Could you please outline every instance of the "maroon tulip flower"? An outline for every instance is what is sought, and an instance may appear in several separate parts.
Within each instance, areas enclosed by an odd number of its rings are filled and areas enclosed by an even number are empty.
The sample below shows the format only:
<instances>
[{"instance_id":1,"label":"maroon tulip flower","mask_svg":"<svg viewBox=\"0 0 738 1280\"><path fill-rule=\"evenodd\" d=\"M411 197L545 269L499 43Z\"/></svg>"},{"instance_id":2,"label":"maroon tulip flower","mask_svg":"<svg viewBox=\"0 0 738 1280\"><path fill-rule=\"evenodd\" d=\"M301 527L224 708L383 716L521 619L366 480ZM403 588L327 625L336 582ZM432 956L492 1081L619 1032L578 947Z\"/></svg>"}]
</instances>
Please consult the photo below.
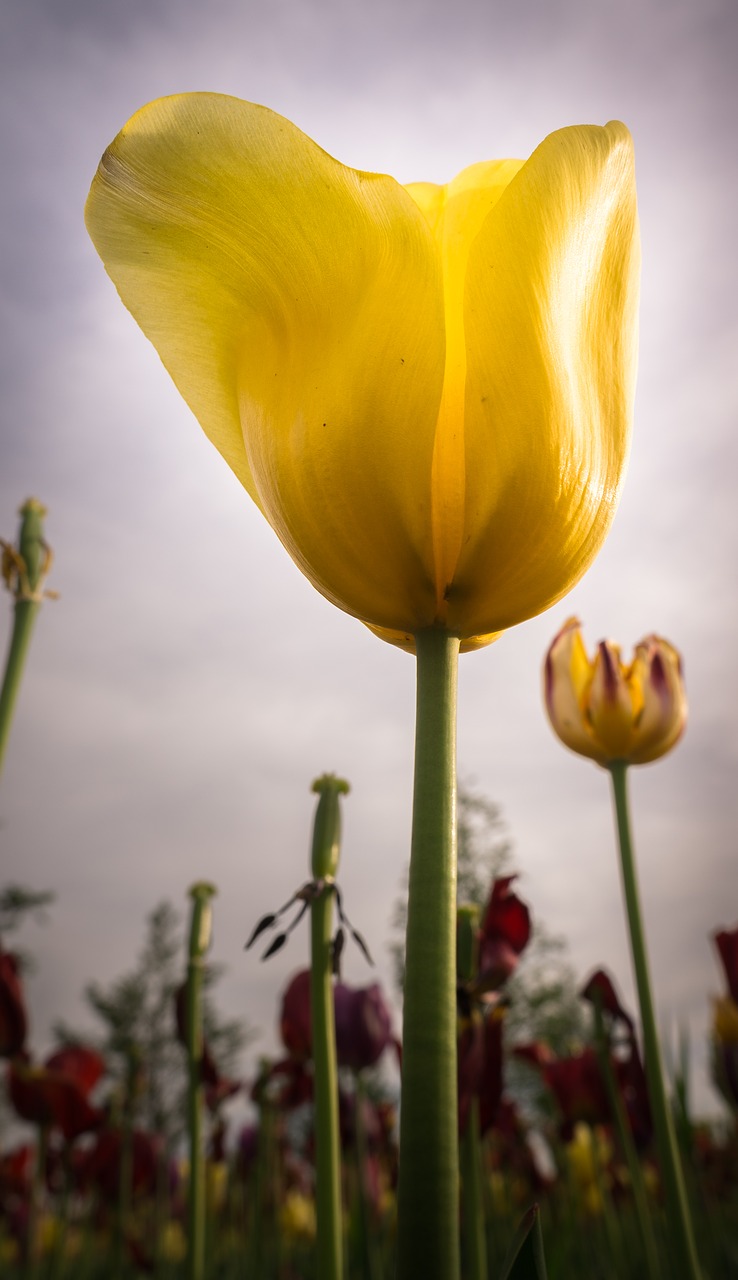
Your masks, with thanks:
<instances>
[{"instance_id":1,"label":"maroon tulip flower","mask_svg":"<svg viewBox=\"0 0 738 1280\"><path fill-rule=\"evenodd\" d=\"M42 1067L36 1067L19 1057L10 1062L8 1073L8 1096L19 1117L33 1124L58 1130L67 1142L71 1142L81 1134L95 1130L102 1123L103 1113L89 1102L89 1095L105 1071L104 1061L96 1051L80 1046L69 1046L51 1055Z\"/></svg>"},{"instance_id":2,"label":"maroon tulip flower","mask_svg":"<svg viewBox=\"0 0 738 1280\"><path fill-rule=\"evenodd\" d=\"M80 1155L76 1166L80 1185L84 1187L94 1185L108 1202L116 1202L119 1194L123 1137L121 1129L107 1128L98 1133L94 1145ZM131 1189L134 1196L144 1197L154 1195L157 1188L159 1163L162 1155L162 1143L160 1137L141 1130L135 1130L130 1134L131 1146Z\"/></svg>"},{"instance_id":3,"label":"maroon tulip flower","mask_svg":"<svg viewBox=\"0 0 738 1280\"><path fill-rule=\"evenodd\" d=\"M500 1007L486 1013L475 1011L464 1024L457 1040L458 1122L460 1135L465 1131L473 1097L479 1098L480 1133L483 1135L494 1126L503 1093L503 1012Z\"/></svg>"},{"instance_id":4,"label":"maroon tulip flower","mask_svg":"<svg viewBox=\"0 0 738 1280\"><path fill-rule=\"evenodd\" d=\"M727 930L723 929L716 932L713 937L724 968L729 993L733 1001L738 1005L738 925L733 930Z\"/></svg>"},{"instance_id":5,"label":"maroon tulip flower","mask_svg":"<svg viewBox=\"0 0 738 1280\"><path fill-rule=\"evenodd\" d=\"M399 1045L392 1031L391 1015L378 984L373 984L365 988L353 988L338 982L334 988L334 1002L337 1058L339 1064L357 1072L375 1065L385 1050L392 1045L399 1051Z\"/></svg>"},{"instance_id":6,"label":"maroon tulip flower","mask_svg":"<svg viewBox=\"0 0 738 1280\"><path fill-rule=\"evenodd\" d=\"M337 982L334 987L334 1005L337 1059L339 1065L357 1071L374 1065L388 1046L393 1045L399 1053L399 1044L392 1032L391 1015L378 984L363 988L353 988ZM282 1041L289 1054L295 1059L306 1060L312 1055L311 1008L310 995L310 971L305 969L293 977L283 995L280 1023Z\"/></svg>"},{"instance_id":7,"label":"maroon tulip flower","mask_svg":"<svg viewBox=\"0 0 738 1280\"><path fill-rule=\"evenodd\" d=\"M258 1106L268 1105L279 1111L293 1111L313 1100L313 1078L304 1060L290 1057L271 1063L264 1063L260 1072L251 1090L251 1100Z\"/></svg>"},{"instance_id":8,"label":"maroon tulip flower","mask_svg":"<svg viewBox=\"0 0 738 1280\"><path fill-rule=\"evenodd\" d=\"M283 1044L289 1055L298 1060L310 1059L312 1053L311 1004L310 995L310 970L301 970L291 979L283 994L280 1021L280 1031Z\"/></svg>"},{"instance_id":9,"label":"maroon tulip flower","mask_svg":"<svg viewBox=\"0 0 738 1280\"><path fill-rule=\"evenodd\" d=\"M513 875L495 879L479 932L478 978L475 987L480 992L497 991L515 971L521 954L527 945L531 934L531 921L529 909L510 888L517 876Z\"/></svg>"},{"instance_id":10,"label":"maroon tulip flower","mask_svg":"<svg viewBox=\"0 0 738 1280\"><path fill-rule=\"evenodd\" d=\"M0 1058L11 1058L23 1053L28 1030L28 1022L18 960L16 955L0 950Z\"/></svg>"},{"instance_id":11,"label":"maroon tulip flower","mask_svg":"<svg viewBox=\"0 0 738 1280\"><path fill-rule=\"evenodd\" d=\"M632 1038L634 1031L633 1020L621 1005L612 980L604 970L600 969L591 976L580 993L581 998L585 999L593 1005L598 1005L613 1021L622 1023L627 1030L628 1036Z\"/></svg>"}]
</instances>

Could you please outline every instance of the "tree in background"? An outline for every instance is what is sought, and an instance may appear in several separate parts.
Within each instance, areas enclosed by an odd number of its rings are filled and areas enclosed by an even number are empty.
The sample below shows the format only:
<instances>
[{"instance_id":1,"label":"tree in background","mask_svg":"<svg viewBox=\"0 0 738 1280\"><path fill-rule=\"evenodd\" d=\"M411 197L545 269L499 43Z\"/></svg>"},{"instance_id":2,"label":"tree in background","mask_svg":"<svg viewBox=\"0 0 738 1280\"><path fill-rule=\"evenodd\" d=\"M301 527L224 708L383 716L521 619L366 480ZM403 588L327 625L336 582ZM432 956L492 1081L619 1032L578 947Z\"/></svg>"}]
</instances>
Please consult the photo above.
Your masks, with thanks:
<instances>
[{"instance_id":1,"label":"tree in background","mask_svg":"<svg viewBox=\"0 0 738 1280\"><path fill-rule=\"evenodd\" d=\"M175 994L183 979L185 963L185 942L181 917L171 903L162 902L148 915L144 944L135 968L107 986L92 982L85 990L85 999L103 1028L95 1041L105 1056L117 1086L118 1105L125 1110L131 1123L163 1137L170 1151L183 1136L185 1122L186 1056L175 1035ZM225 1019L216 1011L212 990L223 970L212 965L206 968L205 1033L212 1053L221 1071L229 1074L235 1070L239 1054L254 1034L241 1019ZM58 1039L67 1041L79 1039L76 1033L60 1023L55 1030Z\"/></svg>"},{"instance_id":2,"label":"tree in background","mask_svg":"<svg viewBox=\"0 0 738 1280\"><path fill-rule=\"evenodd\" d=\"M586 1020L574 972L569 962L565 940L548 930L538 917L534 901L531 905L533 924L532 938L506 988L505 1043L511 1045L520 1041L544 1040L558 1056L565 1057L586 1039ZM459 784L457 799L458 839L457 902L476 904L483 914L494 878L512 873L513 847L499 806L488 797L465 784ZM550 1105L545 1091L529 1069L508 1056L506 1063L506 1088L532 1114L548 1111ZM406 884L392 909L391 926L396 935L390 944L396 990L402 996L404 970L404 933L407 909Z\"/></svg>"},{"instance_id":3,"label":"tree in background","mask_svg":"<svg viewBox=\"0 0 738 1280\"><path fill-rule=\"evenodd\" d=\"M0 890L0 943L5 947L9 935L16 933L29 918L33 918L37 923L46 923L46 910L55 900L55 894L50 891L36 891L17 884L10 884ZM27 952L14 947L14 951L24 972L33 972L33 961Z\"/></svg>"}]
</instances>

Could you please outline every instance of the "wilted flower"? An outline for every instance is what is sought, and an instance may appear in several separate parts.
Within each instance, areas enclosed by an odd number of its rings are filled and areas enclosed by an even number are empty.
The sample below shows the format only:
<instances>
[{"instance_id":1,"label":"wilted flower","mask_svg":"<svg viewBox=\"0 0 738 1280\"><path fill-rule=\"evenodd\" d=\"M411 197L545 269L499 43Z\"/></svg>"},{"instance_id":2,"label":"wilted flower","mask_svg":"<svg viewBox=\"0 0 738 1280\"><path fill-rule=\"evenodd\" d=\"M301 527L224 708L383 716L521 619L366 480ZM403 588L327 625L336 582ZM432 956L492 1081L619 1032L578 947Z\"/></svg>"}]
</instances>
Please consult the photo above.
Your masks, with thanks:
<instances>
[{"instance_id":1,"label":"wilted flower","mask_svg":"<svg viewBox=\"0 0 738 1280\"><path fill-rule=\"evenodd\" d=\"M639 253L631 136L622 124L573 127L549 135L527 161L505 160L473 164L446 186L418 183L405 188L387 176L361 172L340 165L286 120L259 106L214 94L189 94L158 100L135 114L104 154L86 206L87 227L113 281L203 427L308 578L328 599L393 642L412 649L416 631L442 627L471 649L551 605L571 588L598 553L615 510L628 450L635 374Z\"/></svg>"},{"instance_id":2,"label":"wilted flower","mask_svg":"<svg viewBox=\"0 0 738 1280\"><path fill-rule=\"evenodd\" d=\"M610 641L600 641L594 661L589 658L582 639L579 620L570 617L554 639L546 657L544 679L545 704L552 727L562 742L574 751L605 766L617 761L633 764L647 763L664 755L677 743L685 728L687 713L680 654L665 640L652 634L637 644L631 664L622 663L619 647Z\"/></svg>"}]
</instances>

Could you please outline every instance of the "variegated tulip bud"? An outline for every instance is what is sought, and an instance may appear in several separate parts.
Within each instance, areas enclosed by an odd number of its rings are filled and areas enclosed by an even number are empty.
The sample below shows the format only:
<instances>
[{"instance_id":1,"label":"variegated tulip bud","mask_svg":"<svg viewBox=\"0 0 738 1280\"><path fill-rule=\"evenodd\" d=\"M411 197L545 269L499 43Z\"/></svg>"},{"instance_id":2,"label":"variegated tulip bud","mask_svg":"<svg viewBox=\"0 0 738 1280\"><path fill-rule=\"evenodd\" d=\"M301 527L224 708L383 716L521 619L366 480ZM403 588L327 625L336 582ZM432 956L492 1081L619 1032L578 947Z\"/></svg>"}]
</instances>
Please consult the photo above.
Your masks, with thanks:
<instances>
[{"instance_id":1,"label":"variegated tulip bud","mask_svg":"<svg viewBox=\"0 0 738 1280\"><path fill-rule=\"evenodd\" d=\"M606 767L617 761L633 764L645 764L661 757L674 747L685 729L687 714L681 659L676 649L660 636L650 635L637 644L631 663L623 663L618 646L609 640L600 642L593 660L589 657L582 638L579 620L572 618L565 623L550 646L545 662L544 691L546 710L555 733L568 748Z\"/></svg>"}]
</instances>

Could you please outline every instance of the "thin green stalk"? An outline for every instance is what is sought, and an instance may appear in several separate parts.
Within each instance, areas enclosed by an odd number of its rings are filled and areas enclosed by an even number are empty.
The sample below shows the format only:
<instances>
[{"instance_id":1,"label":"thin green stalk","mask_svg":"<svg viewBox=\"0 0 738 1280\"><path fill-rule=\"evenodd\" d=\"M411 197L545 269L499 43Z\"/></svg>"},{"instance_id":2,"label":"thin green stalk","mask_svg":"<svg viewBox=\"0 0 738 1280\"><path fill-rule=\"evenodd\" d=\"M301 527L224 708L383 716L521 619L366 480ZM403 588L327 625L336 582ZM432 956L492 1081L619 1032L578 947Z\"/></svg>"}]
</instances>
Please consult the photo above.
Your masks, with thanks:
<instances>
[{"instance_id":1,"label":"thin green stalk","mask_svg":"<svg viewBox=\"0 0 738 1280\"><path fill-rule=\"evenodd\" d=\"M48 1147L48 1126L38 1125L36 1153L29 1199L26 1232L26 1252L24 1260L24 1275L35 1279L40 1265L40 1249L39 1226L44 1207L47 1151Z\"/></svg>"},{"instance_id":2,"label":"thin green stalk","mask_svg":"<svg viewBox=\"0 0 738 1280\"><path fill-rule=\"evenodd\" d=\"M321 1280L341 1280L343 1273L343 1246L338 1108L338 1091L332 975L333 971L333 885L340 853L340 796L348 791L348 784L332 775L324 775L312 785L320 797L315 817L312 850L312 874L318 889L311 904L311 1011L315 1105L316 1163L317 1272Z\"/></svg>"},{"instance_id":3,"label":"thin green stalk","mask_svg":"<svg viewBox=\"0 0 738 1280\"><path fill-rule=\"evenodd\" d=\"M605 1031L600 1000L595 997L595 1036L596 1050L615 1126L628 1169L633 1200L646 1263L646 1274L650 1280L659 1280L661 1273L658 1252L642 1169L637 1153L613 1069L608 1038Z\"/></svg>"},{"instance_id":4,"label":"thin green stalk","mask_svg":"<svg viewBox=\"0 0 738 1280\"><path fill-rule=\"evenodd\" d=\"M368 1148L364 1109L366 1092L360 1072L356 1072L354 1078L354 1101L356 1188L359 1226L360 1246L359 1252L364 1280L379 1280L382 1268L378 1236L376 1228L372 1222L371 1205L367 1179Z\"/></svg>"},{"instance_id":5,"label":"thin green stalk","mask_svg":"<svg viewBox=\"0 0 738 1280\"><path fill-rule=\"evenodd\" d=\"M638 994L643 1035L645 1066L665 1194L670 1238L680 1271L685 1280L700 1280L701 1275L671 1110L667 1098L654 1008L629 817L627 789L627 764L621 760L610 763L620 853L620 861L632 956Z\"/></svg>"},{"instance_id":6,"label":"thin green stalk","mask_svg":"<svg viewBox=\"0 0 738 1280\"><path fill-rule=\"evenodd\" d=\"M465 1280L487 1280L488 1268L483 1187L483 1160L480 1127L480 1110L478 1094L472 1094L465 1127L460 1137L460 1158L463 1255ZM479 908L471 904L462 904L457 911L457 979L459 986L471 983L478 972L478 944ZM477 1019L477 1025L481 1034L482 1026L479 1011L472 1009L471 1016Z\"/></svg>"},{"instance_id":7,"label":"thin green stalk","mask_svg":"<svg viewBox=\"0 0 738 1280\"><path fill-rule=\"evenodd\" d=\"M4 581L15 597L14 620L0 695L0 773L2 767L13 715L35 619L44 596L43 583L52 557L44 538L43 523L45 508L34 499L30 499L20 508L21 524L17 549L1 541L3 555L2 564Z\"/></svg>"},{"instance_id":8,"label":"thin green stalk","mask_svg":"<svg viewBox=\"0 0 738 1280\"><path fill-rule=\"evenodd\" d=\"M464 1274L465 1280L487 1280L488 1273L483 1194L483 1168L480 1129L479 1098L474 1096L470 1103L466 1127L460 1139L460 1156L462 1191L462 1226L465 1261Z\"/></svg>"},{"instance_id":9,"label":"thin green stalk","mask_svg":"<svg viewBox=\"0 0 738 1280\"><path fill-rule=\"evenodd\" d=\"M456 912L456 697L459 640L443 631L432 629L417 633L417 703L414 805L408 904L404 1006L398 1221L398 1280L457 1280L459 1273L458 1234L458 1167L455 958Z\"/></svg>"},{"instance_id":10,"label":"thin green stalk","mask_svg":"<svg viewBox=\"0 0 738 1280\"><path fill-rule=\"evenodd\" d=\"M216 891L212 885L201 882L192 886L190 893L193 902L192 909L187 971L186 1028L188 1067L188 1083L187 1106L190 1166L189 1171L187 1280L204 1280L205 1270L205 1174L203 1140L203 1097L202 1074L203 1041L202 1022L202 991L204 958L210 942L211 924L210 899Z\"/></svg>"}]
</instances>

